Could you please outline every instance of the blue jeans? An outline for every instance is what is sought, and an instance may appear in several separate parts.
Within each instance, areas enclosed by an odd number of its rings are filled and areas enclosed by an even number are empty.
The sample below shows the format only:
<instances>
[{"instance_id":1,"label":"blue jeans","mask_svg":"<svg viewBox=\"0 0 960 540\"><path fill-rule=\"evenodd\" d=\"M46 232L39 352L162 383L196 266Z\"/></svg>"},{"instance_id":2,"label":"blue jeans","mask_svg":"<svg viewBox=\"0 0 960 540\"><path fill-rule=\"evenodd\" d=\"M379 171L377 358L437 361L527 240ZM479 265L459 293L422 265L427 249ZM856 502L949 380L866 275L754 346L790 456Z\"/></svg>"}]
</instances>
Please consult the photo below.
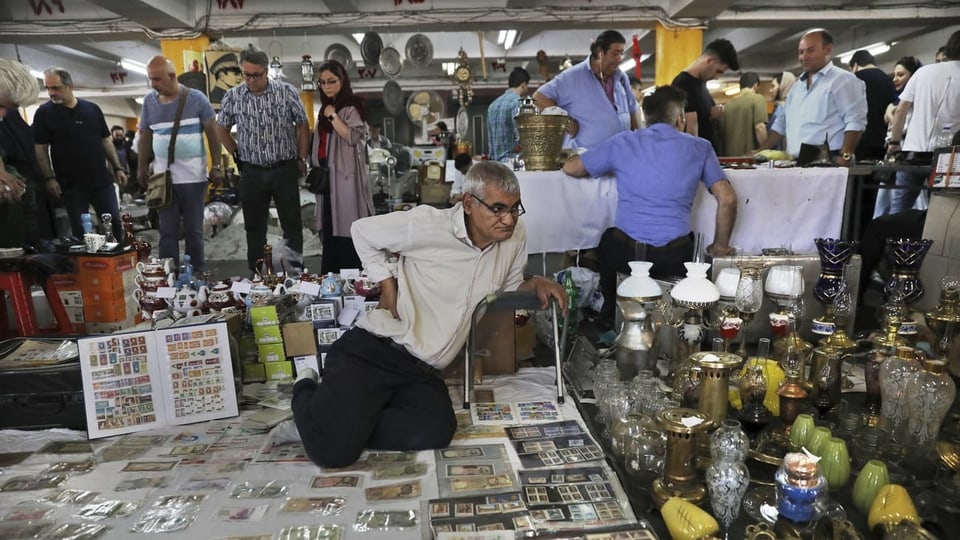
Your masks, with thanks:
<instances>
[{"instance_id":1,"label":"blue jeans","mask_svg":"<svg viewBox=\"0 0 960 540\"><path fill-rule=\"evenodd\" d=\"M205 262L204 255L203 218L207 186L207 181L173 184L173 201L171 206L158 212L160 224L159 257L164 258L172 258L178 268L180 264L180 253L179 244L181 219L183 224L183 232L185 243L185 253L190 256L190 260L195 272L202 271Z\"/></svg>"},{"instance_id":2,"label":"blue jeans","mask_svg":"<svg viewBox=\"0 0 960 540\"><path fill-rule=\"evenodd\" d=\"M112 226L114 237L120 242L123 238L122 225L119 214L119 206L113 182L102 186L91 188L71 186L62 188L62 201L70 219L73 234L77 239L82 239L84 234L80 215L89 212L89 207L93 206L98 217L105 213L112 214Z\"/></svg>"},{"instance_id":3,"label":"blue jeans","mask_svg":"<svg viewBox=\"0 0 960 540\"><path fill-rule=\"evenodd\" d=\"M920 209L925 209L927 206L927 194L919 189L911 190L903 189L893 190L890 202L890 214L896 214L915 208L915 203L921 198ZM918 173L899 171L896 174L895 185L899 187L911 187L918 188L924 184L928 177L928 173Z\"/></svg>"},{"instance_id":4,"label":"blue jeans","mask_svg":"<svg viewBox=\"0 0 960 540\"><path fill-rule=\"evenodd\" d=\"M267 231L270 203L273 199L287 246L298 254L303 253L303 231L298 180L300 176L296 160L290 160L272 168L264 168L245 163L241 167L242 179L240 189L240 197L246 231L248 268L257 272L256 262L263 257Z\"/></svg>"}]
</instances>

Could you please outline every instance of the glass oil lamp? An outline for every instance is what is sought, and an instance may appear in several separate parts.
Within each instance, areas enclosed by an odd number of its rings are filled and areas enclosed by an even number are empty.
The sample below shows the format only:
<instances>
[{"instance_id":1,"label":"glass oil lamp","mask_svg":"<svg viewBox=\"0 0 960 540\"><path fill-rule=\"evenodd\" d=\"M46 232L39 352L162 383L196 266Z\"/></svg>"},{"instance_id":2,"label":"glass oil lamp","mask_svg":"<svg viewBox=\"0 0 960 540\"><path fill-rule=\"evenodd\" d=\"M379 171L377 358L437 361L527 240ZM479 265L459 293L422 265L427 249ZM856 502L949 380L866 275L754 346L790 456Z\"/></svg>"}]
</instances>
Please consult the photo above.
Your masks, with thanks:
<instances>
[{"instance_id":1,"label":"glass oil lamp","mask_svg":"<svg viewBox=\"0 0 960 540\"><path fill-rule=\"evenodd\" d=\"M720 316L717 322L720 336L723 340L723 351L728 352L731 340L735 339L741 330L743 319L739 316L735 303L736 294L741 272L736 268L728 267L720 270L714 281L720 293L720 298L718 303L720 310Z\"/></svg>"},{"instance_id":2,"label":"glass oil lamp","mask_svg":"<svg viewBox=\"0 0 960 540\"><path fill-rule=\"evenodd\" d=\"M799 319L803 311L803 303L804 283L802 273L803 267L798 265L777 265L769 269L764 286L764 291L777 305L777 311L770 314L771 329L775 338L774 351L781 355L787 338L795 344L811 350L813 346L801 339L794 326L792 331L789 322L792 318Z\"/></svg>"},{"instance_id":3,"label":"glass oil lamp","mask_svg":"<svg viewBox=\"0 0 960 540\"><path fill-rule=\"evenodd\" d=\"M769 353L770 342L768 338L760 338L757 356L748 361L746 373L740 377L739 385L742 407L739 418L749 435L756 436L771 421L773 414L766 406L764 402L767 390L767 380L762 364Z\"/></svg>"},{"instance_id":4,"label":"glass oil lamp","mask_svg":"<svg viewBox=\"0 0 960 540\"><path fill-rule=\"evenodd\" d=\"M311 55L305 53L302 57L302 61L300 65L301 69L301 90L308 91L312 91L318 89L315 80L315 69L313 64Z\"/></svg>"},{"instance_id":5,"label":"glass oil lamp","mask_svg":"<svg viewBox=\"0 0 960 540\"><path fill-rule=\"evenodd\" d=\"M687 276L675 285L670 292L674 305L686 309L683 320L678 329L678 358L687 359L693 352L697 352L706 332L703 323L703 311L714 306L720 300L720 292L716 285L707 278L707 273L710 267L710 263L694 262L686 262Z\"/></svg>"},{"instance_id":6,"label":"glass oil lamp","mask_svg":"<svg viewBox=\"0 0 960 540\"><path fill-rule=\"evenodd\" d=\"M753 261L741 260L737 262L740 272L740 279L737 285L734 302L740 319L742 319L741 330L743 334L740 343L738 353L742 358L746 358L746 346L747 338L746 333L749 326L762 306L763 298L763 290L761 274L766 265L761 261Z\"/></svg>"},{"instance_id":7,"label":"glass oil lamp","mask_svg":"<svg viewBox=\"0 0 960 540\"><path fill-rule=\"evenodd\" d=\"M714 425L707 415L698 410L686 408L674 408L660 411L657 415L658 422L667 435L666 461L663 475L652 483L652 498L656 507L660 508L671 497L677 497L696 504L702 502L706 496L706 487L699 479L694 465L697 435Z\"/></svg>"},{"instance_id":8,"label":"glass oil lamp","mask_svg":"<svg viewBox=\"0 0 960 540\"><path fill-rule=\"evenodd\" d=\"M281 61L279 56L273 56L269 64L268 69L268 73L271 80L279 81L282 80L283 74L283 65Z\"/></svg>"}]
</instances>

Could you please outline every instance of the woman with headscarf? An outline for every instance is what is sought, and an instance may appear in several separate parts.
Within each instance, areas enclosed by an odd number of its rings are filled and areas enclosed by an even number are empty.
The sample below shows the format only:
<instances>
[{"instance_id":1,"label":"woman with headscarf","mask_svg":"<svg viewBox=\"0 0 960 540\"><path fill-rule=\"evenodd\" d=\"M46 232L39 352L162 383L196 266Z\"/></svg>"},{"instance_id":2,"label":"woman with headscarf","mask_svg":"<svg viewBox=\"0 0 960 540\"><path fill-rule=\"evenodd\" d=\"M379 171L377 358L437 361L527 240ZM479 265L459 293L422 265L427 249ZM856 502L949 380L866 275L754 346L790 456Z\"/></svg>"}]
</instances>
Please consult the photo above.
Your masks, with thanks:
<instances>
[{"instance_id":1,"label":"woman with headscarf","mask_svg":"<svg viewBox=\"0 0 960 540\"><path fill-rule=\"evenodd\" d=\"M321 232L323 250L320 273L338 272L343 268L360 268L361 264L350 235L351 224L358 219L374 214L373 203L368 180L366 143L369 137L364 100L353 94L348 76L343 66L336 61L330 60L320 65L317 71L320 91L321 109L317 120L311 157L314 166L329 168L329 194L317 194L316 221Z\"/></svg>"},{"instance_id":2,"label":"woman with headscarf","mask_svg":"<svg viewBox=\"0 0 960 540\"><path fill-rule=\"evenodd\" d=\"M921 210L927 208L927 198L924 192L894 192L881 186L878 191L873 218L875 218L893 213L891 210L904 211L910 209L902 207L904 203L901 199L916 197L916 201L911 203L914 209ZM884 116L888 126L892 123L896 108L899 104L899 97L913 73L922 66L921 62L913 56L906 56L899 59L895 65L893 73L893 81L898 97L894 103L888 106ZM910 183L904 174L897 172L895 176L895 185L907 187ZM912 111L908 111L905 125L909 125L909 116ZM883 184L889 186L889 178ZM895 209L893 199L898 201Z\"/></svg>"},{"instance_id":3,"label":"woman with headscarf","mask_svg":"<svg viewBox=\"0 0 960 540\"><path fill-rule=\"evenodd\" d=\"M791 72L785 71L774 76L771 82L769 93L775 105L775 107L767 125L767 132L769 133L770 129L777 117L785 114L784 109L784 105L786 98L796 79L796 78ZM786 148L786 143L785 138L773 149L781 150Z\"/></svg>"}]
</instances>

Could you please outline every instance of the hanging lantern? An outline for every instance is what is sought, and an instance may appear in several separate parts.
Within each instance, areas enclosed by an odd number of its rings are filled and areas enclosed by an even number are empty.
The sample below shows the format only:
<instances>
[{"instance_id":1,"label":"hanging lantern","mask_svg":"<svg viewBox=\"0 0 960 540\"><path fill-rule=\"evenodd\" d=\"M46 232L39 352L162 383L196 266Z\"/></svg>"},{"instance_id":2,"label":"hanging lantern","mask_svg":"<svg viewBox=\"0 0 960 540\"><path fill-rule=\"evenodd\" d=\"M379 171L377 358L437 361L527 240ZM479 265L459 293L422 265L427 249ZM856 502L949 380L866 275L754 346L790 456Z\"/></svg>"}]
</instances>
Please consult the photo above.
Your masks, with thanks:
<instances>
[{"instance_id":1,"label":"hanging lantern","mask_svg":"<svg viewBox=\"0 0 960 540\"><path fill-rule=\"evenodd\" d=\"M301 63L301 76L302 78L301 89L307 91L317 90L315 81L314 68L310 55L305 54Z\"/></svg>"},{"instance_id":2,"label":"hanging lantern","mask_svg":"<svg viewBox=\"0 0 960 540\"><path fill-rule=\"evenodd\" d=\"M270 79L278 81L282 79L283 75L283 66L280 60L279 56L274 56L269 64L269 75Z\"/></svg>"}]
</instances>

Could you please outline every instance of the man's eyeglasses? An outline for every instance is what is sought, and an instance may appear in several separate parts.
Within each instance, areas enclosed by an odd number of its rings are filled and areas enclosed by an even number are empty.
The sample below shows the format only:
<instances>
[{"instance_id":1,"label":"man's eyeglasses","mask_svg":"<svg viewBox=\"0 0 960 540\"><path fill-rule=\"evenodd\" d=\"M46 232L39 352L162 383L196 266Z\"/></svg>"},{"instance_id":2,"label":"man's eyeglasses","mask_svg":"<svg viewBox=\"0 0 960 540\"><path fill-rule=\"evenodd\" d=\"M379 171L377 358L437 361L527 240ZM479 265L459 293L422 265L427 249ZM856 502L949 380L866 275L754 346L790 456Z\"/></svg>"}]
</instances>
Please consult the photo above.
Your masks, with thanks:
<instances>
[{"instance_id":1,"label":"man's eyeglasses","mask_svg":"<svg viewBox=\"0 0 960 540\"><path fill-rule=\"evenodd\" d=\"M494 216L501 219L509 214L516 219L525 213L525 210L522 204L518 202L516 206L512 207L508 207L502 204L498 204L490 205L478 197L471 194L472 197L493 213Z\"/></svg>"},{"instance_id":2,"label":"man's eyeglasses","mask_svg":"<svg viewBox=\"0 0 960 540\"><path fill-rule=\"evenodd\" d=\"M246 79L256 80L262 78L265 74L265 72L255 72L257 73L242 72L243 77Z\"/></svg>"},{"instance_id":3,"label":"man's eyeglasses","mask_svg":"<svg viewBox=\"0 0 960 540\"><path fill-rule=\"evenodd\" d=\"M340 81L340 79L331 79L327 80L318 80L318 84L321 86L332 86L338 84Z\"/></svg>"}]
</instances>

